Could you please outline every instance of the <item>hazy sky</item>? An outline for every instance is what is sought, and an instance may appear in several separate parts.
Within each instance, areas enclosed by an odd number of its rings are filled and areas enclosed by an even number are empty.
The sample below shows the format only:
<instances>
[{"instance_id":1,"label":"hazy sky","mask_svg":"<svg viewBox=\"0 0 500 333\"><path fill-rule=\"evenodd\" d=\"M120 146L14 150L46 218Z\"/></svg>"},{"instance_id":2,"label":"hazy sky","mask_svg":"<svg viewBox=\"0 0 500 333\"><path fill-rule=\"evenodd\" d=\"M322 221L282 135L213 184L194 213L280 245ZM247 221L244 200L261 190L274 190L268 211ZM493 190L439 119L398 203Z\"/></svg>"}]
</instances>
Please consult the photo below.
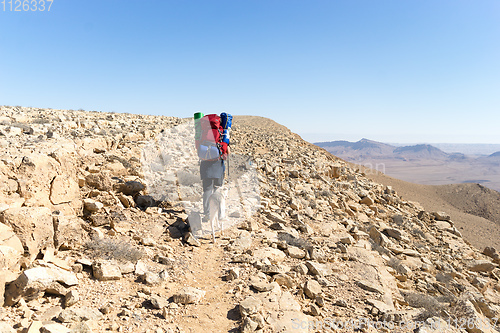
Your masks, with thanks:
<instances>
[{"instance_id":1,"label":"hazy sky","mask_svg":"<svg viewBox=\"0 0 500 333\"><path fill-rule=\"evenodd\" d=\"M54 0L50 11L16 12L0 4L0 105L15 105L69 109L79 109L190 117L194 112L262 115L276 120L311 141L370 139L389 142L453 142L500 143L500 0L241 0L213 1L165 0L121 1L115 0Z\"/></svg>"}]
</instances>

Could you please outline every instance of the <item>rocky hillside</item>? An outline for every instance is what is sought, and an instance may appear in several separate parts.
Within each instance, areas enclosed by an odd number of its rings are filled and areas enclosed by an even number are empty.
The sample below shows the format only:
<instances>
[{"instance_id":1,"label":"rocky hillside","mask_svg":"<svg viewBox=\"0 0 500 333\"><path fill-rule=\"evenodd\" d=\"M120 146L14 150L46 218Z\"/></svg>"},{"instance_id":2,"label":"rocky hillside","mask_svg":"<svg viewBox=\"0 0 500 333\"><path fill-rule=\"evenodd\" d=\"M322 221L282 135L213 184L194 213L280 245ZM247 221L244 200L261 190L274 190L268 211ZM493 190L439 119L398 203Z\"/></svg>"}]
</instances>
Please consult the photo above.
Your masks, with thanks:
<instances>
[{"instance_id":1,"label":"rocky hillside","mask_svg":"<svg viewBox=\"0 0 500 333\"><path fill-rule=\"evenodd\" d=\"M141 162L142 150L165 130L189 120L166 117L9 107L0 107L0 285L0 332L294 332L321 332L340 324L339 332L363 331L430 332L495 332L496 319L500 314L500 256L493 247L478 251L464 240L448 214L423 210L419 204L403 200L392 188L378 184L321 148L308 143L279 124L261 117L235 117L231 151L237 156L248 156L258 172L261 199L254 215L218 234L215 246L208 238L195 238L189 231L189 219L180 195L166 195L164 201L150 197ZM193 198L199 188L192 183ZM178 194L190 189L178 188Z\"/></svg>"}]
</instances>

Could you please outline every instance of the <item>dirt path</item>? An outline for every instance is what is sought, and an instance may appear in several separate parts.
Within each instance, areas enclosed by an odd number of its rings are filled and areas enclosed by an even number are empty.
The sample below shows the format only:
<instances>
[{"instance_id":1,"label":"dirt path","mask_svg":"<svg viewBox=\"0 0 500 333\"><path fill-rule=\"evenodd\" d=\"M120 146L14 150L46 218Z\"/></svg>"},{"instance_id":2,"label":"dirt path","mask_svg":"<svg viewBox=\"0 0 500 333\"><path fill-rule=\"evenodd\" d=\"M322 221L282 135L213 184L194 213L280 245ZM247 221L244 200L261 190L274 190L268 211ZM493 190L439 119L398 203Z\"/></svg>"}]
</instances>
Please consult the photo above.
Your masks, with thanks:
<instances>
[{"instance_id":1,"label":"dirt path","mask_svg":"<svg viewBox=\"0 0 500 333\"><path fill-rule=\"evenodd\" d=\"M192 252L192 259L188 264L188 271L184 281L184 285L199 288L207 293L199 305L187 305L181 315L175 318L176 325L185 332L237 332L239 316L237 306L233 295L230 291L235 285L224 280L224 275L227 268L228 257L222 246L219 244L215 246L207 240L201 240L203 246L199 247L192 247L185 249ZM178 285L176 288L172 288L172 294L178 289Z\"/></svg>"}]
</instances>

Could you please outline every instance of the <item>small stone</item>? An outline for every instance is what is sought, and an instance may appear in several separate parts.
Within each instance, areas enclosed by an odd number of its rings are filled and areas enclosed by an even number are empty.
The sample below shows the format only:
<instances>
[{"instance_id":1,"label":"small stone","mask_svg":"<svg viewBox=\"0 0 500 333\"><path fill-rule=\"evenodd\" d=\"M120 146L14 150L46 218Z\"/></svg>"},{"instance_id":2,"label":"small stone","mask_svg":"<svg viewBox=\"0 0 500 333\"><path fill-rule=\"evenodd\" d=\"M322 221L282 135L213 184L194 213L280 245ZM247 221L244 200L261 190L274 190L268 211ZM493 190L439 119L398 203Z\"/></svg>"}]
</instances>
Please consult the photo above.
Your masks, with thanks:
<instances>
[{"instance_id":1,"label":"small stone","mask_svg":"<svg viewBox=\"0 0 500 333\"><path fill-rule=\"evenodd\" d=\"M159 274L154 272L149 271L147 272L141 276L141 281L147 285L153 286L151 285L157 285L161 283L162 281L162 280Z\"/></svg>"},{"instance_id":2,"label":"small stone","mask_svg":"<svg viewBox=\"0 0 500 333\"><path fill-rule=\"evenodd\" d=\"M301 259L305 257L306 256L306 252L304 250L294 246L288 246L287 250L286 250L288 255L292 258Z\"/></svg>"},{"instance_id":3,"label":"small stone","mask_svg":"<svg viewBox=\"0 0 500 333\"><path fill-rule=\"evenodd\" d=\"M321 285L316 281L314 280L308 280L305 284L303 288L305 295L312 299L314 299L322 293Z\"/></svg>"},{"instance_id":4,"label":"small stone","mask_svg":"<svg viewBox=\"0 0 500 333\"><path fill-rule=\"evenodd\" d=\"M51 322L43 325L40 329L40 333L69 333L72 331L65 326L61 324L53 322Z\"/></svg>"},{"instance_id":5,"label":"small stone","mask_svg":"<svg viewBox=\"0 0 500 333\"><path fill-rule=\"evenodd\" d=\"M318 306L314 304L310 304L306 312L311 315L314 316L319 316L320 314L320 310Z\"/></svg>"},{"instance_id":6,"label":"small stone","mask_svg":"<svg viewBox=\"0 0 500 333\"><path fill-rule=\"evenodd\" d=\"M293 280L289 275L285 274L276 274L275 276L274 274L273 280L281 286L284 286L291 289L292 288L294 288L295 284Z\"/></svg>"},{"instance_id":7,"label":"small stone","mask_svg":"<svg viewBox=\"0 0 500 333\"><path fill-rule=\"evenodd\" d=\"M248 317L244 319L240 332L242 333L246 333L255 332L258 328L258 323L252 320Z\"/></svg>"},{"instance_id":8,"label":"small stone","mask_svg":"<svg viewBox=\"0 0 500 333\"><path fill-rule=\"evenodd\" d=\"M241 270L241 269L237 267L230 268L227 274L227 279L230 281L235 280L240 278Z\"/></svg>"},{"instance_id":9,"label":"small stone","mask_svg":"<svg viewBox=\"0 0 500 333\"><path fill-rule=\"evenodd\" d=\"M57 319L61 322L65 323L78 322L89 320L97 320L103 317L102 313L95 309L86 307L72 307L64 310L60 313Z\"/></svg>"},{"instance_id":10,"label":"small stone","mask_svg":"<svg viewBox=\"0 0 500 333\"><path fill-rule=\"evenodd\" d=\"M380 287L370 282L362 280L358 280L357 282L356 280L356 284L363 289L368 291L383 294L383 292Z\"/></svg>"},{"instance_id":11,"label":"small stone","mask_svg":"<svg viewBox=\"0 0 500 333\"><path fill-rule=\"evenodd\" d=\"M485 260L473 260L468 266L470 271L477 272L489 272L494 270L497 266L489 261Z\"/></svg>"},{"instance_id":12,"label":"small stone","mask_svg":"<svg viewBox=\"0 0 500 333\"><path fill-rule=\"evenodd\" d=\"M273 285L264 281L259 281L252 283L251 287L252 286L255 289L260 292L265 292L269 291L273 289Z\"/></svg>"},{"instance_id":13,"label":"small stone","mask_svg":"<svg viewBox=\"0 0 500 333\"><path fill-rule=\"evenodd\" d=\"M99 309L100 312L104 314L108 314L112 312L113 308L111 305L111 304L108 303L106 304Z\"/></svg>"},{"instance_id":14,"label":"small stone","mask_svg":"<svg viewBox=\"0 0 500 333\"><path fill-rule=\"evenodd\" d=\"M93 274L95 278L101 281L117 280L122 278L122 274L118 265L112 262L108 261L95 261L92 266L93 270Z\"/></svg>"},{"instance_id":15,"label":"small stone","mask_svg":"<svg viewBox=\"0 0 500 333\"><path fill-rule=\"evenodd\" d=\"M188 304L197 303L204 297L206 292L200 289L192 287L186 287L182 289L179 292L173 296L173 300L175 303Z\"/></svg>"},{"instance_id":16,"label":"small stone","mask_svg":"<svg viewBox=\"0 0 500 333\"><path fill-rule=\"evenodd\" d=\"M347 302L344 300L338 299L340 300L338 300L333 304L340 307L342 307L347 308L348 306Z\"/></svg>"},{"instance_id":17,"label":"small stone","mask_svg":"<svg viewBox=\"0 0 500 333\"><path fill-rule=\"evenodd\" d=\"M65 297L64 304L65 307L69 307L76 304L76 303L80 301L80 297L78 291L74 290L72 290L67 293Z\"/></svg>"},{"instance_id":18,"label":"small stone","mask_svg":"<svg viewBox=\"0 0 500 333\"><path fill-rule=\"evenodd\" d=\"M141 239L141 241L142 245L147 246L154 246L156 243L154 239L150 237L145 237Z\"/></svg>"},{"instance_id":19,"label":"small stone","mask_svg":"<svg viewBox=\"0 0 500 333\"><path fill-rule=\"evenodd\" d=\"M308 273L308 269L306 265L302 263L294 267L294 269L298 274L302 275L306 275Z\"/></svg>"},{"instance_id":20,"label":"small stone","mask_svg":"<svg viewBox=\"0 0 500 333\"><path fill-rule=\"evenodd\" d=\"M164 308L167 304L169 302L163 298L159 296L155 295L150 297L150 302L155 309L160 309Z\"/></svg>"},{"instance_id":21,"label":"small stone","mask_svg":"<svg viewBox=\"0 0 500 333\"><path fill-rule=\"evenodd\" d=\"M239 304L239 309L242 317L244 318L248 316L256 313L259 312L262 306L262 301L252 296L248 297Z\"/></svg>"},{"instance_id":22,"label":"small stone","mask_svg":"<svg viewBox=\"0 0 500 333\"><path fill-rule=\"evenodd\" d=\"M84 199L83 202L84 204L84 208L91 213L94 213L99 211L105 206L100 202L96 201L92 199Z\"/></svg>"},{"instance_id":23,"label":"small stone","mask_svg":"<svg viewBox=\"0 0 500 333\"><path fill-rule=\"evenodd\" d=\"M378 313L383 314L388 313L395 310L394 309L394 308L381 301L376 300L372 299L367 299L366 302L374 307L378 310Z\"/></svg>"},{"instance_id":24,"label":"small stone","mask_svg":"<svg viewBox=\"0 0 500 333\"><path fill-rule=\"evenodd\" d=\"M325 305L325 301L324 297L320 296L318 296L315 298L315 302L318 306L323 307Z\"/></svg>"},{"instance_id":25,"label":"small stone","mask_svg":"<svg viewBox=\"0 0 500 333\"><path fill-rule=\"evenodd\" d=\"M362 204L364 204L368 206L372 206L374 203L374 201L368 196L364 197L360 202Z\"/></svg>"},{"instance_id":26,"label":"small stone","mask_svg":"<svg viewBox=\"0 0 500 333\"><path fill-rule=\"evenodd\" d=\"M328 268L327 265L311 261L307 261L306 263L307 267L311 273L311 274L316 275L323 276L330 275L331 273L331 269Z\"/></svg>"},{"instance_id":27,"label":"small stone","mask_svg":"<svg viewBox=\"0 0 500 333\"><path fill-rule=\"evenodd\" d=\"M189 245L197 247L200 247L201 245L200 241L194 237L194 235L190 232L189 232L184 235L184 242Z\"/></svg>"},{"instance_id":28,"label":"small stone","mask_svg":"<svg viewBox=\"0 0 500 333\"><path fill-rule=\"evenodd\" d=\"M355 243L355 241L353 237L349 235L350 236L342 237L340 240L341 243L343 244L350 245Z\"/></svg>"},{"instance_id":29,"label":"small stone","mask_svg":"<svg viewBox=\"0 0 500 333\"><path fill-rule=\"evenodd\" d=\"M451 216L448 214L444 212L433 212L432 214L435 218L436 220L441 221L449 221L451 220Z\"/></svg>"}]
</instances>

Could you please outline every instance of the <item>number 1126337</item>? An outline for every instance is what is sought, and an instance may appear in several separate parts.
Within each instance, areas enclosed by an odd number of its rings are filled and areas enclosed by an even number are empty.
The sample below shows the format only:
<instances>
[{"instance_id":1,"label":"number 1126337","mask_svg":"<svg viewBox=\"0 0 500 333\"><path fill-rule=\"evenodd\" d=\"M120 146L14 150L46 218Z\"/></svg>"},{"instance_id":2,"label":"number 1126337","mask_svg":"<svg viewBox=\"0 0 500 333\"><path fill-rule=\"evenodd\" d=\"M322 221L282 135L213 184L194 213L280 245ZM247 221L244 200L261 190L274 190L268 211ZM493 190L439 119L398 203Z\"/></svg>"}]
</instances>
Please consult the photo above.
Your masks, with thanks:
<instances>
[{"instance_id":1,"label":"number 1126337","mask_svg":"<svg viewBox=\"0 0 500 333\"><path fill-rule=\"evenodd\" d=\"M20 12L27 12L32 11L30 12L43 11L50 11L54 0L2 0L0 3L0 7L3 11Z\"/></svg>"}]
</instances>

